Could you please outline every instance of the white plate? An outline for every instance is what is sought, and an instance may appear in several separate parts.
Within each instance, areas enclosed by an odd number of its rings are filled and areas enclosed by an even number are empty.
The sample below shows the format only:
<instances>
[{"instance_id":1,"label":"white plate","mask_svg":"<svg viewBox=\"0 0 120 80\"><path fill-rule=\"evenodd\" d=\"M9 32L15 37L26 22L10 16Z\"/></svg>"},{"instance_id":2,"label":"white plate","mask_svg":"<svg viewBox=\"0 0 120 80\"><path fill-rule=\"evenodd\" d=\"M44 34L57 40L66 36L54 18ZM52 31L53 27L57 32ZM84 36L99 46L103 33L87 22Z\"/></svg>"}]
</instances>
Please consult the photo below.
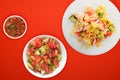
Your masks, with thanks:
<instances>
[{"instance_id":1,"label":"white plate","mask_svg":"<svg viewBox=\"0 0 120 80\"><path fill-rule=\"evenodd\" d=\"M37 36L31 39L26 45L23 52L23 61L26 68L29 72L35 76L36 76L40 78L48 78L52 77L56 75L62 71L66 63L67 57L67 55L66 50L64 46L60 40L53 36L47 35L40 35L38 36ZM33 41L36 37L37 39L37 37L42 38L46 37L51 38L57 40L60 44L61 49L62 53L62 58L59 64L59 67L55 69L56 70L51 73L46 75L41 75L40 73L32 71L32 70L28 68L27 63L27 56L26 51L27 53L28 46L32 40Z\"/></svg>"},{"instance_id":2,"label":"white plate","mask_svg":"<svg viewBox=\"0 0 120 80\"><path fill-rule=\"evenodd\" d=\"M72 48L79 52L83 54L90 55L99 55L104 53L110 50L116 45L119 40L120 36L120 14L118 10L113 3L108 0L103 0L105 1L101 0L75 0L77 1L73 1L66 10L63 17L62 26L63 33L66 40ZM100 5L106 6L105 7L108 13L108 15L110 19L111 20L113 21L116 29L116 31L113 35L102 42L102 46L101 47L97 47L87 48L85 46L81 47L81 42L78 42L76 37L72 35L71 35L70 31L71 32L73 25L73 24L69 19L70 16L74 13L81 10L83 12L85 11L83 10L87 7L85 6L90 6L94 8L96 8Z\"/></svg>"},{"instance_id":3,"label":"white plate","mask_svg":"<svg viewBox=\"0 0 120 80\"><path fill-rule=\"evenodd\" d=\"M16 15L10 15L12 16L7 17L4 22L3 25L3 30L6 36L7 36L12 39L19 39L20 38L26 33L27 29L27 24L25 20L23 20L25 19L20 16ZM6 23L8 19L13 18L15 17L19 17L18 18L22 19L25 24L25 30L23 34L17 37L13 37L9 35L8 34L5 30L4 25L5 27L5 23Z\"/></svg>"}]
</instances>

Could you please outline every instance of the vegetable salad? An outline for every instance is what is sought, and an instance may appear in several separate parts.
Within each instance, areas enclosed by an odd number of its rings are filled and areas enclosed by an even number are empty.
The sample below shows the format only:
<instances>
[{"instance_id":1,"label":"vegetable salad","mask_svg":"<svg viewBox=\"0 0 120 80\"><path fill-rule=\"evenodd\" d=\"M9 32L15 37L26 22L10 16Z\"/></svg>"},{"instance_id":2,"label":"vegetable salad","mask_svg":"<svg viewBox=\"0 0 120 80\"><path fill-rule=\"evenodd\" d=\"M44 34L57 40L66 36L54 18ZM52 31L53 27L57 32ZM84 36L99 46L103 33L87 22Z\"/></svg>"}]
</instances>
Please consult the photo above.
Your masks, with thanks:
<instances>
[{"instance_id":1,"label":"vegetable salad","mask_svg":"<svg viewBox=\"0 0 120 80\"><path fill-rule=\"evenodd\" d=\"M27 53L27 60L28 68L29 68L35 72L38 72L42 74L43 75L52 73L55 69L59 67L59 62L60 62L62 58L60 45L59 42L54 39L46 37L45 38L41 38L37 37L37 38L30 42Z\"/></svg>"},{"instance_id":2,"label":"vegetable salad","mask_svg":"<svg viewBox=\"0 0 120 80\"><path fill-rule=\"evenodd\" d=\"M115 27L113 22L109 19L105 8L105 7L101 5L96 8L98 9L95 9L91 7L86 7L83 15L81 12L77 12L70 16L69 19L70 21L74 23L73 29L72 30L72 34L76 36L78 40L82 42L88 47L97 46L101 46L101 42L105 39L112 35L115 31Z\"/></svg>"}]
</instances>

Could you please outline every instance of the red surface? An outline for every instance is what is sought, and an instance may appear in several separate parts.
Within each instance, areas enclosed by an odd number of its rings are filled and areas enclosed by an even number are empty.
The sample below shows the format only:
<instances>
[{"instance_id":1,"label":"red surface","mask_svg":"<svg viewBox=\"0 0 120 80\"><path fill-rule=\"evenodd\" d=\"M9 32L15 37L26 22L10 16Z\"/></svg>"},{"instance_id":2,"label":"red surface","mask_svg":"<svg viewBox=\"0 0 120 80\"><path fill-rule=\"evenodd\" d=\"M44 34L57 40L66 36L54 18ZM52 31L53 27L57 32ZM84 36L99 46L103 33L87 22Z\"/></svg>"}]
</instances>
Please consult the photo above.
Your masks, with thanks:
<instances>
[{"instance_id":1,"label":"red surface","mask_svg":"<svg viewBox=\"0 0 120 80\"><path fill-rule=\"evenodd\" d=\"M40 78L38 78L30 74L26 69L23 63L22 58L23 51L24 47L28 41L32 38L37 35L44 34L49 34L57 37L63 42L66 47L68 56L67 63L65 67L61 73L54 77L45 80L48 80L96 80L120 80L120 55L119 51L120 41L119 42L113 49L106 53L102 55L96 56L89 56L81 54L77 52L69 46L65 39L64 38L61 27L62 27L62 19L64 12L68 6L73 0L1 0L0 3L0 27L1 25L0 32L0 58L0 80L43 80ZM28 29L26 34L20 39L16 40L9 39L4 33L2 29L2 25L6 17L7 17L14 14L16 14L22 16L26 21L28 25ZM119 9L120 11L120 2L117 0L111 0Z\"/></svg>"}]
</instances>

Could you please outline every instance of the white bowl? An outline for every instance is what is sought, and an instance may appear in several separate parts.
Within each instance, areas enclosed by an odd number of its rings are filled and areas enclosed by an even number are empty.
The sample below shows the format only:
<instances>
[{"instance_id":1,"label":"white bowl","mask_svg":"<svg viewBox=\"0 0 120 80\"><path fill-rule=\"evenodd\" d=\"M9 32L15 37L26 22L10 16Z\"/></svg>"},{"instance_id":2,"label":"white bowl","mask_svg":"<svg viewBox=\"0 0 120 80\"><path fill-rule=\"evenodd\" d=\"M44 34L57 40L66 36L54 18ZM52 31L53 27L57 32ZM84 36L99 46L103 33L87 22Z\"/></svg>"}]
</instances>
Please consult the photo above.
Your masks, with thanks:
<instances>
[{"instance_id":1,"label":"white bowl","mask_svg":"<svg viewBox=\"0 0 120 80\"><path fill-rule=\"evenodd\" d=\"M56 75L62 71L66 63L67 57L66 50L64 46L60 40L53 36L47 35L41 35L37 36L31 39L26 45L23 52L23 62L27 70L33 75L40 78L48 78L52 77ZM26 55L28 47L31 41L32 41L36 38L38 37L41 38L47 37L50 38L57 40L60 44L61 49L62 53L62 58L59 64L59 67L54 70L56 71L53 71L53 72L49 74L43 75L38 72L34 72L34 71L28 68L27 63L27 53Z\"/></svg>"},{"instance_id":2,"label":"white bowl","mask_svg":"<svg viewBox=\"0 0 120 80\"><path fill-rule=\"evenodd\" d=\"M16 39L20 38L26 33L27 29L27 25L25 20L20 16L16 15L12 15L12 16L7 17L4 22L3 25L3 30L6 36L7 36L12 39ZM25 24L25 30L23 34L17 37L13 37L7 34L4 27L6 22L7 22L8 19L13 18L15 17L19 17L18 18L22 19Z\"/></svg>"}]
</instances>

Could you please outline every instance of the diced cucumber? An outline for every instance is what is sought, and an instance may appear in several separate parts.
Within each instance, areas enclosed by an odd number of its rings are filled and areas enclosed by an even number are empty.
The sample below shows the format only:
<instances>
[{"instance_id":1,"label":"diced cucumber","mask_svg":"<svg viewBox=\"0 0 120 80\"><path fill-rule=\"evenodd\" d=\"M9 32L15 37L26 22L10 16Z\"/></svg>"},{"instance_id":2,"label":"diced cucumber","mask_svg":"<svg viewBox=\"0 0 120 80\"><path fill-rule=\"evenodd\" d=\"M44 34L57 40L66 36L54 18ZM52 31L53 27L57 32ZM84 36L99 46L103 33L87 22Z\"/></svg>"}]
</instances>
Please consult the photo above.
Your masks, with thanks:
<instances>
[{"instance_id":1,"label":"diced cucumber","mask_svg":"<svg viewBox=\"0 0 120 80\"><path fill-rule=\"evenodd\" d=\"M40 47L39 50L41 54L41 55L45 55L47 47L45 44L44 46Z\"/></svg>"},{"instance_id":2,"label":"diced cucumber","mask_svg":"<svg viewBox=\"0 0 120 80\"><path fill-rule=\"evenodd\" d=\"M85 36L85 32L81 32L81 36Z\"/></svg>"},{"instance_id":3,"label":"diced cucumber","mask_svg":"<svg viewBox=\"0 0 120 80\"><path fill-rule=\"evenodd\" d=\"M47 48L47 46L46 45L42 46L43 47L39 50L43 51L41 50L46 50Z\"/></svg>"},{"instance_id":4,"label":"diced cucumber","mask_svg":"<svg viewBox=\"0 0 120 80\"><path fill-rule=\"evenodd\" d=\"M44 43L48 42L49 38L44 38L42 42L43 43Z\"/></svg>"},{"instance_id":5,"label":"diced cucumber","mask_svg":"<svg viewBox=\"0 0 120 80\"><path fill-rule=\"evenodd\" d=\"M58 57L58 61L61 61L62 57L61 53L60 55L59 53L57 59Z\"/></svg>"},{"instance_id":6,"label":"diced cucumber","mask_svg":"<svg viewBox=\"0 0 120 80\"><path fill-rule=\"evenodd\" d=\"M41 70L41 74L44 75L46 72L43 70Z\"/></svg>"},{"instance_id":7,"label":"diced cucumber","mask_svg":"<svg viewBox=\"0 0 120 80\"><path fill-rule=\"evenodd\" d=\"M30 64L31 62L30 55L27 55L27 60Z\"/></svg>"},{"instance_id":8,"label":"diced cucumber","mask_svg":"<svg viewBox=\"0 0 120 80\"><path fill-rule=\"evenodd\" d=\"M100 34L99 35L98 33L97 38L101 39L99 38L102 38Z\"/></svg>"},{"instance_id":9,"label":"diced cucumber","mask_svg":"<svg viewBox=\"0 0 120 80\"><path fill-rule=\"evenodd\" d=\"M40 71L41 69L40 64L36 64L36 70Z\"/></svg>"},{"instance_id":10,"label":"diced cucumber","mask_svg":"<svg viewBox=\"0 0 120 80\"><path fill-rule=\"evenodd\" d=\"M43 48L43 47L42 45L39 49L40 52Z\"/></svg>"},{"instance_id":11,"label":"diced cucumber","mask_svg":"<svg viewBox=\"0 0 120 80\"><path fill-rule=\"evenodd\" d=\"M35 51L36 56L37 55L40 55L40 53L38 49Z\"/></svg>"},{"instance_id":12,"label":"diced cucumber","mask_svg":"<svg viewBox=\"0 0 120 80\"><path fill-rule=\"evenodd\" d=\"M88 41L87 43L86 41L86 46L89 47L93 46L92 45L90 41Z\"/></svg>"},{"instance_id":13,"label":"diced cucumber","mask_svg":"<svg viewBox=\"0 0 120 80\"><path fill-rule=\"evenodd\" d=\"M54 65L52 64L50 64L49 67L54 71L56 69Z\"/></svg>"},{"instance_id":14,"label":"diced cucumber","mask_svg":"<svg viewBox=\"0 0 120 80\"><path fill-rule=\"evenodd\" d=\"M9 30L14 30L14 28L15 28L13 24L10 24L8 27Z\"/></svg>"},{"instance_id":15,"label":"diced cucumber","mask_svg":"<svg viewBox=\"0 0 120 80\"><path fill-rule=\"evenodd\" d=\"M104 13L98 13L98 17L101 18L103 17Z\"/></svg>"},{"instance_id":16,"label":"diced cucumber","mask_svg":"<svg viewBox=\"0 0 120 80\"><path fill-rule=\"evenodd\" d=\"M104 35L99 34L98 33L97 38L101 39L104 38Z\"/></svg>"},{"instance_id":17,"label":"diced cucumber","mask_svg":"<svg viewBox=\"0 0 120 80\"><path fill-rule=\"evenodd\" d=\"M28 62L27 63L29 69L33 69L32 65Z\"/></svg>"},{"instance_id":18,"label":"diced cucumber","mask_svg":"<svg viewBox=\"0 0 120 80\"><path fill-rule=\"evenodd\" d=\"M69 20L73 22L77 22L75 21L77 20L74 15L73 15L69 17Z\"/></svg>"},{"instance_id":19,"label":"diced cucumber","mask_svg":"<svg viewBox=\"0 0 120 80\"><path fill-rule=\"evenodd\" d=\"M51 63L50 59L47 59L47 64L51 64Z\"/></svg>"},{"instance_id":20,"label":"diced cucumber","mask_svg":"<svg viewBox=\"0 0 120 80\"><path fill-rule=\"evenodd\" d=\"M115 30L114 26L109 26L108 28L111 32L115 32Z\"/></svg>"},{"instance_id":21,"label":"diced cucumber","mask_svg":"<svg viewBox=\"0 0 120 80\"><path fill-rule=\"evenodd\" d=\"M100 27L100 25L99 24L95 22L91 22L92 27L95 29Z\"/></svg>"},{"instance_id":22,"label":"diced cucumber","mask_svg":"<svg viewBox=\"0 0 120 80\"><path fill-rule=\"evenodd\" d=\"M94 31L94 34L99 34L100 31L97 29Z\"/></svg>"}]
</instances>

